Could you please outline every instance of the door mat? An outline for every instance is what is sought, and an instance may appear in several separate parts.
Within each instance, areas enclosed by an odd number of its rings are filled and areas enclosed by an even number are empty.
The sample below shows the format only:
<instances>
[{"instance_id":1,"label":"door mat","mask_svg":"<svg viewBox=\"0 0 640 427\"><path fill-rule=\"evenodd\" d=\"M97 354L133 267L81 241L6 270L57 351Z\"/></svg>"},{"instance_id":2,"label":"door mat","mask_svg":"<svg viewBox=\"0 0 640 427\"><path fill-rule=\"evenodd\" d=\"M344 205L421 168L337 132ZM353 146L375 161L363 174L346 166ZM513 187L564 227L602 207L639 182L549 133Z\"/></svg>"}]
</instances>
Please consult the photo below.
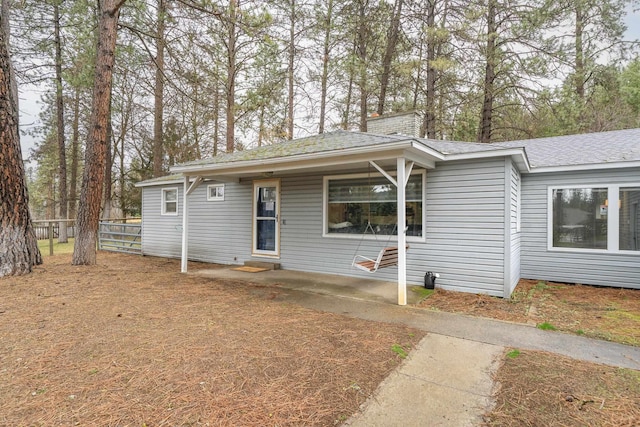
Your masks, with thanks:
<instances>
[{"instance_id":1,"label":"door mat","mask_svg":"<svg viewBox=\"0 0 640 427\"><path fill-rule=\"evenodd\" d=\"M242 266L240 267L232 268L232 270L236 271L240 271L254 273L266 271L271 270L267 268L256 267L246 266Z\"/></svg>"}]
</instances>

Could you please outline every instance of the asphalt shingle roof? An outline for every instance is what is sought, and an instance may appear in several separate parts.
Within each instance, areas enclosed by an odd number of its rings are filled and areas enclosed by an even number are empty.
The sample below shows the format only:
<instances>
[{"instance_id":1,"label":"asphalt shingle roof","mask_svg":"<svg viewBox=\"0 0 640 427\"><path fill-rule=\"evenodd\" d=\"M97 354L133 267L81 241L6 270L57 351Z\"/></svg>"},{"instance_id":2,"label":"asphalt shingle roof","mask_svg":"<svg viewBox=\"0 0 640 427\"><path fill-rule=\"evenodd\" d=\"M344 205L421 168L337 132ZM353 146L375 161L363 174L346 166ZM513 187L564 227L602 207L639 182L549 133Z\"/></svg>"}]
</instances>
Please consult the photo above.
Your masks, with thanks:
<instances>
[{"instance_id":1,"label":"asphalt shingle roof","mask_svg":"<svg viewBox=\"0 0 640 427\"><path fill-rule=\"evenodd\" d=\"M214 157L198 160L181 164L181 166L213 165L218 164L288 157L298 155L311 154L362 147L366 147L402 141L408 141L410 137L398 135L380 135L338 130L332 132L296 139L284 142L226 154L222 154Z\"/></svg>"},{"instance_id":2,"label":"asphalt shingle roof","mask_svg":"<svg viewBox=\"0 0 640 427\"><path fill-rule=\"evenodd\" d=\"M623 130L562 136L496 143L491 145L506 147L524 147L528 156L530 164L533 169L540 167L569 166L579 165L602 164L617 162L640 161L640 129Z\"/></svg>"},{"instance_id":3,"label":"asphalt shingle roof","mask_svg":"<svg viewBox=\"0 0 640 427\"><path fill-rule=\"evenodd\" d=\"M432 140L401 135L384 135L340 130L280 143L184 163L178 166L190 166L227 164L237 162L284 158L301 155L345 150L355 148L372 147L396 142L412 140L445 155L495 151L511 148L524 148L532 169L547 167L555 167L612 163L617 162L640 161L640 129L625 130L523 140L486 144L467 142Z\"/></svg>"}]
</instances>

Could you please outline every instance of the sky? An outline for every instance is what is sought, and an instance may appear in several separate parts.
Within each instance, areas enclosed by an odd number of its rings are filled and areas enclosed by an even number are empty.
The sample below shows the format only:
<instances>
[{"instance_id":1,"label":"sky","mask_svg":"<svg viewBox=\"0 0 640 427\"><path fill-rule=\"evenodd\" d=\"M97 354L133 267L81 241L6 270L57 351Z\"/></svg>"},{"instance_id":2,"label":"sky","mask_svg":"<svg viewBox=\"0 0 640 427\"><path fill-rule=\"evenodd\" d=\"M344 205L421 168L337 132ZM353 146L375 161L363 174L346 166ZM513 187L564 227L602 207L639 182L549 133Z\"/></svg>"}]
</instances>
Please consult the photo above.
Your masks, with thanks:
<instances>
[{"instance_id":1,"label":"sky","mask_svg":"<svg viewBox=\"0 0 640 427\"><path fill-rule=\"evenodd\" d=\"M31 86L25 87L19 89L20 95L20 125L23 132L34 126L38 121L38 116L41 109L40 101L41 91L38 87ZM627 17L625 21L627 26L626 40L640 40L640 10L634 12L631 7L628 7ZM36 141L30 136L21 134L21 143L23 159L27 160Z\"/></svg>"}]
</instances>

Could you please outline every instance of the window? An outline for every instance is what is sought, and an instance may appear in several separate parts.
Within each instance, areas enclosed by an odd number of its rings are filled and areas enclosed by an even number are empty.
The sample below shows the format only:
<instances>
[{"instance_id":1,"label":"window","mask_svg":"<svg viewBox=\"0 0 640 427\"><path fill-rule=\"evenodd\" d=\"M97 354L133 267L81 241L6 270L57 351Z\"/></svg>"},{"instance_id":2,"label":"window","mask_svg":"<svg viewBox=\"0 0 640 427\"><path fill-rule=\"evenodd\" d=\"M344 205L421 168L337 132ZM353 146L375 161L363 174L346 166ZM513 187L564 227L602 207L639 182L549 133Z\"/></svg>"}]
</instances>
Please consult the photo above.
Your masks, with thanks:
<instances>
[{"instance_id":1,"label":"window","mask_svg":"<svg viewBox=\"0 0 640 427\"><path fill-rule=\"evenodd\" d=\"M224 184L212 184L207 186L207 200L210 201L224 201Z\"/></svg>"},{"instance_id":2,"label":"window","mask_svg":"<svg viewBox=\"0 0 640 427\"><path fill-rule=\"evenodd\" d=\"M636 251L640 254L640 185L625 185L612 184L589 187L561 188L549 188L549 249L575 249L596 250L612 252L627 251Z\"/></svg>"},{"instance_id":3,"label":"window","mask_svg":"<svg viewBox=\"0 0 640 427\"><path fill-rule=\"evenodd\" d=\"M640 251L640 186L636 187L621 187L619 201L619 249L623 250Z\"/></svg>"},{"instance_id":4,"label":"window","mask_svg":"<svg viewBox=\"0 0 640 427\"><path fill-rule=\"evenodd\" d=\"M178 196L178 192L177 188L172 188L170 189L162 189L162 215L177 215Z\"/></svg>"},{"instance_id":5,"label":"window","mask_svg":"<svg viewBox=\"0 0 640 427\"><path fill-rule=\"evenodd\" d=\"M585 248L594 249L607 249L607 209L608 192L607 188L564 188L552 190L553 210L553 247Z\"/></svg>"},{"instance_id":6,"label":"window","mask_svg":"<svg viewBox=\"0 0 640 427\"><path fill-rule=\"evenodd\" d=\"M331 177L325 178L325 235L337 236L362 235L366 231L369 221L377 235L396 235L397 213L397 188L383 176L351 175L353 176ZM410 176L406 189L406 206L407 236L423 237L423 212L424 200L423 189L424 173L417 173Z\"/></svg>"}]
</instances>

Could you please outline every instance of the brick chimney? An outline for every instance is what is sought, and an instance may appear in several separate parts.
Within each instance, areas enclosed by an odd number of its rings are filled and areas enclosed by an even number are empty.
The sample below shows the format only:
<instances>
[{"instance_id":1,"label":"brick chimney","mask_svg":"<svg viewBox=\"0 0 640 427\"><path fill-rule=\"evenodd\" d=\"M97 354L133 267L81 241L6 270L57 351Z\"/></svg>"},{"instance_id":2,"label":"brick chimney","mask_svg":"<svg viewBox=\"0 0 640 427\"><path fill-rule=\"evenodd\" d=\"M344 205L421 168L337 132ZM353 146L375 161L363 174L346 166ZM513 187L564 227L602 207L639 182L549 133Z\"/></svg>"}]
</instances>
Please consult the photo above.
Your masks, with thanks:
<instances>
[{"instance_id":1,"label":"brick chimney","mask_svg":"<svg viewBox=\"0 0 640 427\"><path fill-rule=\"evenodd\" d=\"M418 137L419 135L421 122L421 117L414 111L408 112L394 113L380 116L376 115L373 115L367 119L367 132L386 135L392 134Z\"/></svg>"}]
</instances>

